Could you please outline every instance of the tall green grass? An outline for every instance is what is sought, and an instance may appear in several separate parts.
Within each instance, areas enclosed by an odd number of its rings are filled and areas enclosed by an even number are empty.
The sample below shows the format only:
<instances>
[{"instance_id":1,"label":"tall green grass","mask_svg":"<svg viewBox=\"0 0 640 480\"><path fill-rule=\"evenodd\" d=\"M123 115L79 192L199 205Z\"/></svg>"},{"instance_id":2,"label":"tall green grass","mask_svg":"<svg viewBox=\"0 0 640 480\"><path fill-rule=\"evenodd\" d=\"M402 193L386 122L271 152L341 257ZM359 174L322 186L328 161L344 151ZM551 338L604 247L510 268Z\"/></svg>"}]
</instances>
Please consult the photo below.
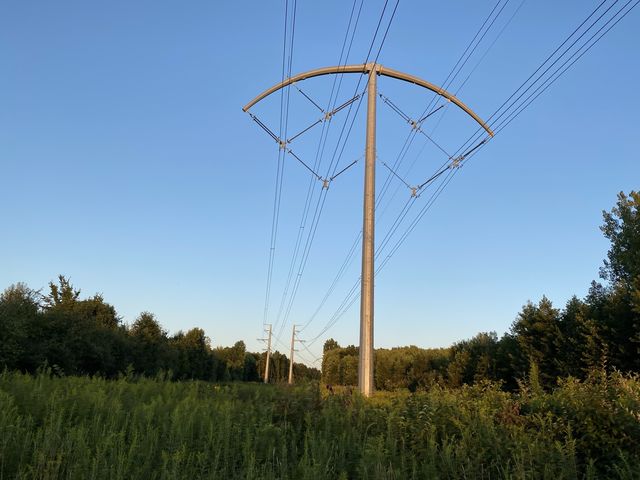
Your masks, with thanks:
<instances>
[{"instance_id":1,"label":"tall green grass","mask_svg":"<svg viewBox=\"0 0 640 480\"><path fill-rule=\"evenodd\" d=\"M348 393L321 397L318 385L293 387L248 384L214 385L201 382L170 382L162 380L125 378L109 381L98 378L35 376L6 372L0 375L0 479L187 479L203 478L274 479L395 479L422 478L513 479L640 478L640 383L637 379L603 375L587 382L565 381L552 394L525 385L519 395L504 393L494 384L483 384L455 390L436 389L411 395L385 393L368 400Z\"/></svg>"}]
</instances>

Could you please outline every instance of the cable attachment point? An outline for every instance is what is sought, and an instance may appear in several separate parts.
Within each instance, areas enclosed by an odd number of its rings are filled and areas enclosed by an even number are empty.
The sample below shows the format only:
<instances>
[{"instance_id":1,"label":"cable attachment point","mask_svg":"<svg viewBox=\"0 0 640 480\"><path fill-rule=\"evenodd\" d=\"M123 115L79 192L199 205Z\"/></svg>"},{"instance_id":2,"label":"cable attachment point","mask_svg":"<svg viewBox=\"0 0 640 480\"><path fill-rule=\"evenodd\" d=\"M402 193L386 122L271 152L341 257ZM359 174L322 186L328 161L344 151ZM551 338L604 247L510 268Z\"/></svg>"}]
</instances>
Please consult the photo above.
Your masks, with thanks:
<instances>
[{"instance_id":1,"label":"cable attachment point","mask_svg":"<svg viewBox=\"0 0 640 480\"><path fill-rule=\"evenodd\" d=\"M258 124L275 142L279 144L280 149L286 149L286 145L287 141L286 140L282 140L272 131L256 116L249 112L247 112L254 122Z\"/></svg>"},{"instance_id":2,"label":"cable attachment point","mask_svg":"<svg viewBox=\"0 0 640 480\"><path fill-rule=\"evenodd\" d=\"M322 183L323 183L322 188L328 190L331 180L326 178L325 179L321 179Z\"/></svg>"},{"instance_id":3,"label":"cable attachment point","mask_svg":"<svg viewBox=\"0 0 640 480\"><path fill-rule=\"evenodd\" d=\"M459 156L451 159L451 163L449 167L451 169L460 168L462 167L462 163L465 159L465 155L461 155Z\"/></svg>"},{"instance_id":4,"label":"cable attachment point","mask_svg":"<svg viewBox=\"0 0 640 480\"><path fill-rule=\"evenodd\" d=\"M331 119L333 115L334 115L356 101L361 97L361 94L356 95L356 96L330 111L325 113L323 110L324 115L323 117L325 121L327 121Z\"/></svg>"},{"instance_id":5,"label":"cable attachment point","mask_svg":"<svg viewBox=\"0 0 640 480\"><path fill-rule=\"evenodd\" d=\"M410 119L408 123L409 123L413 131L414 130L419 130L420 128L420 126L418 122L414 120Z\"/></svg>"},{"instance_id":6,"label":"cable attachment point","mask_svg":"<svg viewBox=\"0 0 640 480\"><path fill-rule=\"evenodd\" d=\"M411 197L413 198L417 198L417 193L420 187L416 186L414 187L410 187L411 193Z\"/></svg>"},{"instance_id":7,"label":"cable attachment point","mask_svg":"<svg viewBox=\"0 0 640 480\"><path fill-rule=\"evenodd\" d=\"M279 149L287 151L287 145L288 141L286 140L278 140L279 148Z\"/></svg>"}]
</instances>

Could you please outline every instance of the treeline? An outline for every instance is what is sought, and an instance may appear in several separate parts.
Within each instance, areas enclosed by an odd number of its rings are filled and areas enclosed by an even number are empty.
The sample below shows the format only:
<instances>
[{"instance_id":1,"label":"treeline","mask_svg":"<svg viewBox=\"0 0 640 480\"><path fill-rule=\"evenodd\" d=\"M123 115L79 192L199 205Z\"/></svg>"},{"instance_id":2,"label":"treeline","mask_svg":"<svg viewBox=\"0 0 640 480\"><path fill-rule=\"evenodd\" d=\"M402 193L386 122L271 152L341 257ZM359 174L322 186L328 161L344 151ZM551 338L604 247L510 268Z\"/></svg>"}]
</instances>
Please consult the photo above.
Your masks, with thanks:
<instances>
[{"instance_id":1,"label":"treeline","mask_svg":"<svg viewBox=\"0 0 640 480\"><path fill-rule=\"evenodd\" d=\"M609 212L603 212L604 222L600 229L611 244L599 276L605 283L593 282L585 298L572 297L563 308L556 308L548 298L544 297L537 303L528 302L517 316L509 331L499 339L495 332L480 333L471 339L459 342L446 349L421 349L415 346L389 349L378 349L375 353L375 383L377 389L426 388L435 384L455 387L484 380L501 381L508 390L516 389L520 380L533 380L546 389L555 386L558 378L569 377L584 379L594 370L605 371L640 372L640 193L632 191L628 196L621 192L615 207ZM325 343L322 368L323 383L350 385L357 385L358 348L353 346L341 347L332 338Z\"/></svg>"},{"instance_id":2,"label":"treeline","mask_svg":"<svg viewBox=\"0 0 640 480\"><path fill-rule=\"evenodd\" d=\"M210 340L200 327L170 335L163 328L152 313L144 312L130 325L124 324L113 306L106 302L100 294L80 300L80 290L76 290L67 278L60 276L57 283L50 282L48 294L44 295L21 283L10 286L0 296L0 371L4 368L32 373L45 366L60 374L73 375L99 375L110 379L123 374L137 374L147 376L164 375L176 380L195 379L211 381L261 381L266 354L248 352L242 340L229 347L212 348ZM276 382L287 381L290 359L277 351L270 355L270 381ZM303 364L294 363L294 375L297 380L319 378L320 372Z\"/></svg>"}]
</instances>

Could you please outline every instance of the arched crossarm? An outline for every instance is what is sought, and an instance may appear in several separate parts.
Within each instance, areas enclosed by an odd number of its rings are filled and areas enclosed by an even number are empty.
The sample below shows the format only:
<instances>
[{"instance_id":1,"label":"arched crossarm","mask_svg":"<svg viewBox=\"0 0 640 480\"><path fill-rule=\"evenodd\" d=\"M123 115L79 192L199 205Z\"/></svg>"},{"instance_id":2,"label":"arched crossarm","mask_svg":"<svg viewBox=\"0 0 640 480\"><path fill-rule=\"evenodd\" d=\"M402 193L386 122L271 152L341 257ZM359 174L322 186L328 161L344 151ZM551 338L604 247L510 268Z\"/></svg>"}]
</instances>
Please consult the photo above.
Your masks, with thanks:
<instances>
[{"instance_id":1,"label":"arched crossarm","mask_svg":"<svg viewBox=\"0 0 640 480\"><path fill-rule=\"evenodd\" d=\"M418 85L432 91L450 101L456 105L475 120L490 136L494 135L491 129L467 106L452 94L441 88L421 78L391 69L378 64L368 63L370 64L336 66L319 68L293 76L268 89L259 95L242 108L246 113L251 107L266 97L280 89L299 81L319 76L331 74L354 73L366 74L375 69L378 74L394 78Z\"/></svg>"},{"instance_id":2,"label":"arched crossarm","mask_svg":"<svg viewBox=\"0 0 640 480\"><path fill-rule=\"evenodd\" d=\"M430 90L452 102L460 108L477 122L490 136L494 135L491 129L487 126L485 122L479 118L477 114L456 97L452 94L441 88L429 82L418 77L381 66L379 66L379 74L401 80L421 86Z\"/></svg>"},{"instance_id":3,"label":"arched crossarm","mask_svg":"<svg viewBox=\"0 0 640 480\"><path fill-rule=\"evenodd\" d=\"M278 90L291 84L313 77L331 74L350 73L368 73L368 64L364 64L362 65L356 65L325 67L316 69L293 76L274 86L268 89L259 95L246 105L241 109L246 112L254 105L266 97Z\"/></svg>"}]
</instances>

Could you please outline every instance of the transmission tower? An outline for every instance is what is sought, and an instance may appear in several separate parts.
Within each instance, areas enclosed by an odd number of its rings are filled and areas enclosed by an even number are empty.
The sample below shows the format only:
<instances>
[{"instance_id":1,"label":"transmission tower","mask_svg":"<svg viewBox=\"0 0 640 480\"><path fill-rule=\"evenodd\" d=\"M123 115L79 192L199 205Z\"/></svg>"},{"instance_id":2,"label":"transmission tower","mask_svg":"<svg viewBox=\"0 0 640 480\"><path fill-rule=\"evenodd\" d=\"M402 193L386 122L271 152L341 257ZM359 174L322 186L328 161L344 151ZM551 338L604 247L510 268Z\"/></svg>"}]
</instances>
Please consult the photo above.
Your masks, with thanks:
<instances>
[{"instance_id":1,"label":"transmission tower","mask_svg":"<svg viewBox=\"0 0 640 480\"><path fill-rule=\"evenodd\" d=\"M372 395L374 387L373 365L374 341L373 331L374 319L374 279L375 187L377 76L385 76L408 82L427 89L453 103L474 119L489 135L493 136L491 129L471 109L449 92L421 78L388 68L376 63L325 67L302 73L286 79L263 92L242 108L247 113L251 107L274 92L297 82L322 75L354 73L368 75L367 98L367 113L364 185L362 253L361 288L360 331L358 382L360 392L367 397ZM286 150L288 140L279 138L250 112L251 117L278 143L279 147ZM419 128L420 120L411 123L413 128ZM460 162L463 158L451 158L452 162Z\"/></svg>"}]
</instances>

